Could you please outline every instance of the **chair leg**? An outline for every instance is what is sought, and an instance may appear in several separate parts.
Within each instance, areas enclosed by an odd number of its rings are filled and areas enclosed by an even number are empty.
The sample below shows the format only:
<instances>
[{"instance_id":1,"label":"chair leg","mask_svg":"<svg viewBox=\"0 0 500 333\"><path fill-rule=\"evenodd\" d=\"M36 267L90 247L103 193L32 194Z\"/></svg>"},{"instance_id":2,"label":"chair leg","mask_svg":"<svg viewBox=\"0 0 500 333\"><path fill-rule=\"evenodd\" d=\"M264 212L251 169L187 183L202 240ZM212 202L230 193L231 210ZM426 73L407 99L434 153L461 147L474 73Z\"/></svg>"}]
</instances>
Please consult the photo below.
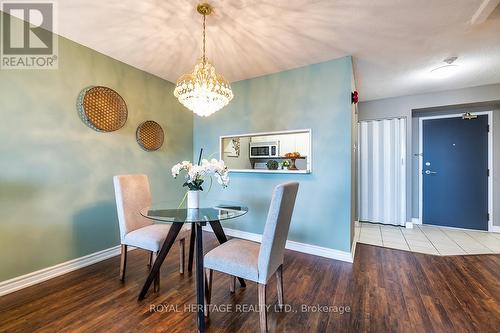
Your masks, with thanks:
<instances>
[{"instance_id":1,"label":"chair leg","mask_svg":"<svg viewBox=\"0 0 500 333\"><path fill-rule=\"evenodd\" d=\"M280 265L277 270L276 273L277 286L278 304L281 311L283 308L284 303L283 284L283 265Z\"/></svg>"},{"instance_id":2,"label":"chair leg","mask_svg":"<svg viewBox=\"0 0 500 333\"><path fill-rule=\"evenodd\" d=\"M206 269L205 272L206 272L205 285L205 299L206 303L205 308L205 315L208 319L209 315L209 308L211 301L212 282L213 280L213 270L211 269Z\"/></svg>"},{"instance_id":3,"label":"chair leg","mask_svg":"<svg viewBox=\"0 0 500 333\"><path fill-rule=\"evenodd\" d=\"M160 287L160 271L158 271L156 278L155 276L154 285L154 292L158 292ZM154 252L153 255L153 262L156 261L156 260L158 256L158 252Z\"/></svg>"},{"instance_id":4,"label":"chair leg","mask_svg":"<svg viewBox=\"0 0 500 333\"><path fill-rule=\"evenodd\" d=\"M264 284L260 284L259 282L258 289L259 302L260 322L260 329L261 333L267 333L267 327L266 296L266 285Z\"/></svg>"},{"instance_id":5,"label":"chair leg","mask_svg":"<svg viewBox=\"0 0 500 333\"><path fill-rule=\"evenodd\" d=\"M153 251L149 251L148 265L146 265L150 268L151 268L153 260Z\"/></svg>"},{"instance_id":6,"label":"chair leg","mask_svg":"<svg viewBox=\"0 0 500 333\"><path fill-rule=\"evenodd\" d=\"M195 230L194 226L191 226L190 242L189 247L188 267L188 272L192 272L193 263L194 255L195 238L195 234L194 230Z\"/></svg>"},{"instance_id":7,"label":"chair leg","mask_svg":"<svg viewBox=\"0 0 500 333\"><path fill-rule=\"evenodd\" d=\"M183 238L179 240L179 250L180 262L180 266L179 270L182 275L184 273L185 263L185 238Z\"/></svg>"},{"instance_id":8,"label":"chair leg","mask_svg":"<svg viewBox=\"0 0 500 333\"><path fill-rule=\"evenodd\" d=\"M121 244L121 250L120 269L120 281L124 281L126 267L127 255L127 245L123 244Z\"/></svg>"},{"instance_id":9,"label":"chair leg","mask_svg":"<svg viewBox=\"0 0 500 333\"><path fill-rule=\"evenodd\" d=\"M230 284L230 292L233 293L235 292L236 278L235 276L230 276L231 279Z\"/></svg>"}]
</instances>

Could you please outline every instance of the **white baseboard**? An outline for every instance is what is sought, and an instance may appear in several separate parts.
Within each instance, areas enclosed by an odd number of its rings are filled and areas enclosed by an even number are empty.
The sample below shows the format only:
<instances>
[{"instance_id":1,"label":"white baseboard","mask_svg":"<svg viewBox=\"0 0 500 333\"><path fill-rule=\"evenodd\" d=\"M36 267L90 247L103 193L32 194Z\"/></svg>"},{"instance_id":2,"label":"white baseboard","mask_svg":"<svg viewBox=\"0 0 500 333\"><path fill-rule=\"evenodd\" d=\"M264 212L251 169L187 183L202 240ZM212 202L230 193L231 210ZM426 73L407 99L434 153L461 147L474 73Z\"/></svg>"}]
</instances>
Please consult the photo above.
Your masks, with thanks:
<instances>
[{"instance_id":1,"label":"white baseboard","mask_svg":"<svg viewBox=\"0 0 500 333\"><path fill-rule=\"evenodd\" d=\"M0 296L2 296L65 274L110 258L120 254L120 245L100 251L78 258L49 267L14 278L0 282ZM353 242L351 252L352 253L293 241L286 241L286 247L287 249L299 252L328 258L352 263L353 261L356 242ZM262 236L258 234L232 229L224 228L225 233L229 236L255 241L260 243ZM210 226L205 226L204 231L213 232ZM128 246L128 252L136 248Z\"/></svg>"},{"instance_id":2,"label":"white baseboard","mask_svg":"<svg viewBox=\"0 0 500 333\"><path fill-rule=\"evenodd\" d=\"M500 233L500 226L491 226L491 230L490 230L491 232Z\"/></svg>"},{"instance_id":3,"label":"white baseboard","mask_svg":"<svg viewBox=\"0 0 500 333\"><path fill-rule=\"evenodd\" d=\"M354 234L353 236L354 238L352 242L351 251L351 255L353 262L354 260L356 247L358 236L360 224L358 220L354 221Z\"/></svg>"},{"instance_id":4,"label":"white baseboard","mask_svg":"<svg viewBox=\"0 0 500 333\"><path fill-rule=\"evenodd\" d=\"M351 249L351 253L350 256L352 260L352 261L349 262L354 262L355 253L357 241L356 238L356 236L352 243Z\"/></svg>"},{"instance_id":5,"label":"white baseboard","mask_svg":"<svg viewBox=\"0 0 500 333\"><path fill-rule=\"evenodd\" d=\"M120 245L100 251L78 258L30 273L24 275L0 282L0 296L5 295L24 288L34 285L53 278L70 272L93 264L110 258L120 254ZM129 247L129 251L134 248Z\"/></svg>"},{"instance_id":6,"label":"white baseboard","mask_svg":"<svg viewBox=\"0 0 500 333\"><path fill-rule=\"evenodd\" d=\"M405 228L409 229L413 229L413 222L406 222L405 224Z\"/></svg>"},{"instance_id":7,"label":"white baseboard","mask_svg":"<svg viewBox=\"0 0 500 333\"><path fill-rule=\"evenodd\" d=\"M483 232L491 232L500 233L500 226L490 226L489 230ZM460 230L472 230L474 229L467 229L455 227L447 227L435 225L425 225L432 227L432 226L446 228ZM422 224L422 221L419 219L421 218L412 218L412 223L415 224ZM482 230L473 230L475 231L480 231Z\"/></svg>"},{"instance_id":8,"label":"white baseboard","mask_svg":"<svg viewBox=\"0 0 500 333\"><path fill-rule=\"evenodd\" d=\"M349 252L342 251L323 247L314 245L306 244L298 242L287 240L286 245L286 249L308 254L324 257L328 258L353 263L353 255ZM262 235L257 234L233 229L223 228L226 235L239 238L257 242L261 243ZM213 232L210 226L205 226L202 230Z\"/></svg>"}]
</instances>

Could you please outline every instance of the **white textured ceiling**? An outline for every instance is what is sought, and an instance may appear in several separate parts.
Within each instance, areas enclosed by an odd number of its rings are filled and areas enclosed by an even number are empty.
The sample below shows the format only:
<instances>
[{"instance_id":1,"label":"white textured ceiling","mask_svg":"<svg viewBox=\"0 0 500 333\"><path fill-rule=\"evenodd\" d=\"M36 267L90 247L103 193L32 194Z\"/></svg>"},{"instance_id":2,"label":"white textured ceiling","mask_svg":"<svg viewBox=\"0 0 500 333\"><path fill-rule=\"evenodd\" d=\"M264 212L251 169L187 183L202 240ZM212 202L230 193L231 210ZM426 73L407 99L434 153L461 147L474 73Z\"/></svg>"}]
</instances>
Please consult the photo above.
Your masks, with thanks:
<instances>
[{"instance_id":1,"label":"white textured ceiling","mask_svg":"<svg viewBox=\"0 0 500 333\"><path fill-rule=\"evenodd\" d=\"M229 81L238 81L349 55L353 55L356 83L362 100L366 100L487 84L500 82L500 16L498 8L483 24L473 25L469 22L484 0L234 0L210 0L216 13L207 19L207 54L217 68ZM201 16L195 12L196 0L58 0L59 34L114 58L173 82L182 74L191 70L201 51ZM442 60L451 56L458 56L459 72L448 79L438 80L431 78L428 72L441 64Z\"/></svg>"}]
</instances>

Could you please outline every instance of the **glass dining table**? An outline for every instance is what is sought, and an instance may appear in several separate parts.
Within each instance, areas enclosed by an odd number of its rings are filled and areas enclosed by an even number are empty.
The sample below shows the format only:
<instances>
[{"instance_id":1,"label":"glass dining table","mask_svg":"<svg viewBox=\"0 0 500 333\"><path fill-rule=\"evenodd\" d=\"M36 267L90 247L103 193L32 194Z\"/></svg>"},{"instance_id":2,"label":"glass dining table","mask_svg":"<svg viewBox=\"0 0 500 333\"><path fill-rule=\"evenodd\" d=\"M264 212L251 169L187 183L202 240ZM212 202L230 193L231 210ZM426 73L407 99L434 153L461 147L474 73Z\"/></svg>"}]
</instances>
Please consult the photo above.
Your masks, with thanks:
<instances>
[{"instance_id":1,"label":"glass dining table","mask_svg":"<svg viewBox=\"0 0 500 333\"><path fill-rule=\"evenodd\" d=\"M143 208L140 212L141 215L158 223L168 223L172 224L165 240L161 248L138 297L139 301L144 299L161 266L181 229L184 224L191 224L191 228L190 247L188 265L188 271L192 271L193 252L194 246L196 249L196 284L197 316L198 332L205 332L204 301L205 295L203 253L203 246L202 227L209 223L220 245L228 240L227 239L220 222L232 219L242 216L248 212L248 208L240 203L227 201L201 200L200 202L200 208L196 209L188 209L176 202L162 202ZM246 287L244 279L238 278L242 287Z\"/></svg>"}]
</instances>

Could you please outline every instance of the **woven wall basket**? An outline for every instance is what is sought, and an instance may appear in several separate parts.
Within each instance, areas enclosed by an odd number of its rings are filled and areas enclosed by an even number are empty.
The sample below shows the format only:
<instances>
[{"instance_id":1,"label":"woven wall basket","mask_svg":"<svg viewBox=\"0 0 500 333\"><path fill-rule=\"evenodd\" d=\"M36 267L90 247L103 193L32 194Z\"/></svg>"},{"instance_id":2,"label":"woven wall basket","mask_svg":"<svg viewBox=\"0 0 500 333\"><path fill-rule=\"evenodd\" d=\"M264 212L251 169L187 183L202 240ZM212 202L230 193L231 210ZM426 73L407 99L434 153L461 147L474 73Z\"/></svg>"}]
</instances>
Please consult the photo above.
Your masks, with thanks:
<instances>
[{"instance_id":1,"label":"woven wall basket","mask_svg":"<svg viewBox=\"0 0 500 333\"><path fill-rule=\"evenodd\" d=\"M96 131L105 132L110 132L115 131L123 127L127 121L128 112L126 104L122 97L115 91L109 88L101 86L91 86L81 91L78 97L77 104L77 109L80 117L85 124Z\"/></svg>"},{"instance_id":2,"label":"woven wall basket","mask_svg":"<svg viewBox=\"0 0 500 333\"><path fill-rule=\"evenodd\" d=\"M136 139L138 143L144 150L149 151L154 151L159 149L163 145L164 139L164 133L162 128L159 124L152 120L148 120L140 124L137 129L136 134Z\"/></svg>"}]
</instances>

